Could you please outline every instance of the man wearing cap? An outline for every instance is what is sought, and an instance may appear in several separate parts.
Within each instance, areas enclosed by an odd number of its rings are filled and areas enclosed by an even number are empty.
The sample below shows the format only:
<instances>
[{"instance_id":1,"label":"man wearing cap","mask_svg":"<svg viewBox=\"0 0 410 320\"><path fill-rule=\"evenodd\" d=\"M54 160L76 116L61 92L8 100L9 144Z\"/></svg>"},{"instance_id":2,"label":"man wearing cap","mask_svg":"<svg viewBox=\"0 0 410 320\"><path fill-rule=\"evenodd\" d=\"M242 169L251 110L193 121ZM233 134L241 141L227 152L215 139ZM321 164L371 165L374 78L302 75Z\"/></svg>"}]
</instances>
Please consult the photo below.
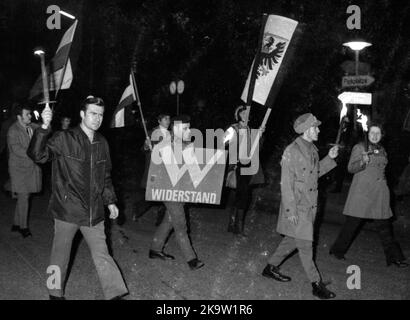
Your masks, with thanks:
<instances>
[{"instance_id":1,"label":"man wearing cap","mask_svg":"<svg viewBox=\"0 0 410 320\"><path fill-rule=\"evenodd\" d=\"M336 167L335 159L338 154L338 146L332 147L326 157L320 161L316 146L312 143L318 140L318 135L320 131L318 127L321 123L311 112L298 117L294 124L294 129L300 136L285 149L281 162L281 205L278 220L277 231L285 236L274 253L269 259L267 265L261 275L278 281L287 282L292 279L279 271L280 264L296 249L298 249L300 259L307 275L312 284L313 294L321 299L330 299L335 297L334 293L328 290L322 280L313 260L313 228L317 210L318 178Z\"/></svg>"},{"instance_id":2,"label":"man wearing cap","mask_svg":"<svg viewBox=\"0 0 410 320\"><path fill-rule=\"evenodd\" d=\"M154 236L149 253L149 258L153 259L170 260L176 259L172 255L168 254L163 251L166 241L173 228L177 242L191 270L199 269L204 266L204 263L198 259L192 247L187 231L187 226L183 202L164 202L166 209L166 215L157 229ZM176 159L181 159L181 154L176 154L187 148L192 148L190 129L190 117L186 115L180 115L172 118L171 140L165 139L160 142L157 146L158 150L170 145L175 153ZM160 156L154 148L152 157Z\"/></svg>"}]
</instances>

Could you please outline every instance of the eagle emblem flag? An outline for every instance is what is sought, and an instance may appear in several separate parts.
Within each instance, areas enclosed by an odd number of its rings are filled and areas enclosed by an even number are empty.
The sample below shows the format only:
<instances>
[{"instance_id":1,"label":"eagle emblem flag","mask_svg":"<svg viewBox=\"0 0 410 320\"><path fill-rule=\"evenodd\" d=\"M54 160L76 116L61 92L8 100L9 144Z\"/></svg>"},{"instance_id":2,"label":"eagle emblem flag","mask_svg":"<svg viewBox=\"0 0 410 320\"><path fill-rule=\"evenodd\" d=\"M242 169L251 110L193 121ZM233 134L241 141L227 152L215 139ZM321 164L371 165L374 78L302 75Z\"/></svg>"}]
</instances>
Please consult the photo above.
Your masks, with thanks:
<instances>
[{"instance_id":1,"label":"eagle emblem flag","mask_svg":"<svg viewBox=\"0 0 410 320\"><path fill-rule=\"evenodd\" d=\"M269 15L266 21L261 46L252 64L241 98L246 103L247 101L248 91L252 72L255 61L258 65L256 73L255 85L252 100L262 105L265 105L271 92L284 57L288 48L293 35L298 23L297 21L284 17L276 15Z\"/></svg>"}]
</instances>

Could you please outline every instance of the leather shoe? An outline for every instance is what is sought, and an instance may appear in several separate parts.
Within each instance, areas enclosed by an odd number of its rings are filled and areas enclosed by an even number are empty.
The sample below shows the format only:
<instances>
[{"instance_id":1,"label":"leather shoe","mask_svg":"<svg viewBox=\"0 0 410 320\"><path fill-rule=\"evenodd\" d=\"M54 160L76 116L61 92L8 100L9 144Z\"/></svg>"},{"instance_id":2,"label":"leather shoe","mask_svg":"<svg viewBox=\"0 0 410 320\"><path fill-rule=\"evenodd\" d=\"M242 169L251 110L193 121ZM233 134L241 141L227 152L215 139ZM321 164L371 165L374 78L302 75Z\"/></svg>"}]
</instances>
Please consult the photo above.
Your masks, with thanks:
<instances>
[{"instance_id":1,"label":"leather shoe","mask_svg":"<svg viewBox=\"0 0 410 320\"><path fill-rule=\"evenodd\" d=\"M336 259L341 260L346 260L345 256L342 254L333 252L331 249L329 252L329 254L335 257Z\"/></svg>"},{"instance_id":2,"label":"leather shoe","mask_svg":"<svg viewBox=\"0 0 410 320\"><path fill-rule=\"evenodd\" d=\"M279 268L273 265L269 264L267 264L262 273L263 276L282 282L287 282L291 281L291 278L289 276L283 275L281 272L280 274Z\"/></svg>"},{"instance_id":3,"label":"leather shoe","mask_svg":"<svg viewBox=\"0 0 410 320\"><path fill-rule=\"evenodd\" d=\"M395 261L391 261L387 262L387 266L393 265L392 264L397 266L399 268L405 268L409 266L410 265L406 262L402 260L399 260Z\"/></svg>"},{"instance_id":4,"label":"leather shoe","mask_svg":"<svg viewBox=\"0 0 410 320\"><path fill-rule=\"evenodd\" d=\"M174 260L175 258L174 256L167 254L166 253L153 250L150 250L149 253L149 258L152 259L170 260Z\"/></svg>"},{"instance_id":5,"label":"leather shoe","mask_svg":"<svg viewBox=\"0 0 410 320\"><path fill-rule=\"evenodd\" d=\"M17 225L12 225L11 230L11 232L19 232L20 231L20 227Z\"/></svg>"},{"instance_id":6,"label":"leather shoe","mask_svg":"<svg viewBox=\"0 0 410 320\"><path fill-rule=\"evenodd\" d=\"M196 258L193 259L189 261L188 260L188 264L191 270L195 270L200 268L204 266L204 263L200 260Z\"/></svg>"},{"instance_id":7,"label":"leather shoe","mask_svg":"<svg viewBox=\"0 0 410 320\"><path fill-rule=\"evenodd\" d=\"M61 297L50 295L49 296L49 300L66 300L66 298L65 297Z\"/></svg>"},{"instance_id":8,"label":"leather shoe","mask_svg":"<svg viewBox=\"0 0 410 320\"><path fill-rule=\"evenodd\" d=\"M321 281L317 281L319 282L312 282L312 286L313 290L312 289L312 294L320 299L331 299L336 297L336 294L327 289L325 284Z\"/></svg>"},{"instance_id":9,"label":"leather shoe","mask_svg":"<svg viewBox=\"0 0 410 320\"><path fill-rule=\"evenodd\" d=\"M32 235L29 228L23 228L25 229L20 229L20 232L24 239L25 238L26 238L30 236L31 237Z\"/></svg>"}]
</instances>

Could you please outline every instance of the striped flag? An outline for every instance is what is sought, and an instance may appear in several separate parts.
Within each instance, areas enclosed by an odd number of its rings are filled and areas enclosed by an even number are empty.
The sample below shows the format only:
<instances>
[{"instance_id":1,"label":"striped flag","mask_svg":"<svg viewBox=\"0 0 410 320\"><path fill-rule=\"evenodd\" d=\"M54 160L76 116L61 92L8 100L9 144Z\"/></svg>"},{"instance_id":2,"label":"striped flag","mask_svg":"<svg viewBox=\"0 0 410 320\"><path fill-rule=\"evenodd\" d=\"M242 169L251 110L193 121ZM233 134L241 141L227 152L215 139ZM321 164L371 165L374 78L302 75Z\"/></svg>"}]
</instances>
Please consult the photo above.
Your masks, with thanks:
<instances>
[{"instance_id":1,"label":"striped flag","mask_svg":"<svg viewBox=\"0 0 410 320\"><path fill-rule=\"evenodd\" d=\"M250 99L271 109L274 97L277 92L277 88L280 84L277 78L282 63L298 23L297 21L284 17L276 15L269 15L266 20L260 45L258 52L254 60L243 91L241 98L245 103L251 103L248 101L248 93L249 85L252 84L250 92L252 92L252 87L254 84L253 95ZM251 78L255 78L255 83L251 83ZM257 65L254 66L256 60ZM253 71L254 75L252 76Z\"/></svg>"},{"instance_id":2,"label":"striped flag","mask_svg":"<svg viewBox=\"0 0 410 320\"><path fill-rule=\"evenodd\" d=\"M133 124L135 123L135 119L133 115L131 107L133 102L138 101L138 94L136 94L135 87L133 83L133 78L131 74L129 76L129 83L122 95L118 105L115 110L112 118L110 128L118 128Z\"/></svg>"},{"instance_id":3,"label":"striped flag","mask_svg":"<svg viewBox=\"0 0 410 320\"><path fill-rule=\"evenodd\" d=\"M65 33L58 47L54 57L47 66L47 71L49 83L49 91L55 91L55 96L57 96L59 89L66 89L70 88L73 78L72 65L69 56L75 32L77 26L78 20L76 20L73 24ZM37 79L35 83L30 92L29 99L31 99L38 95L43 93L43 88L41 74Z\"/></svg>"}]
</instances>

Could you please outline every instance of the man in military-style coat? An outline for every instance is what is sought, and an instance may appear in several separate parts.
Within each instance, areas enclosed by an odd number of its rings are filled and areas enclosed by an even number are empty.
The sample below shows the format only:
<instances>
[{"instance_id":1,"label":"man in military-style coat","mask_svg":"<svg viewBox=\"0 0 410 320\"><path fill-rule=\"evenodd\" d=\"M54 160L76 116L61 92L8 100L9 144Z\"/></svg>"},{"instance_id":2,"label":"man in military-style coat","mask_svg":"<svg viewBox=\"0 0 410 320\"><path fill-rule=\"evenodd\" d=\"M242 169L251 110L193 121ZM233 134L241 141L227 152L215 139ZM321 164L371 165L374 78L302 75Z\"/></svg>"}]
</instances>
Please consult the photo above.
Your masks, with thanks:
<instances>
[{"instance_id":1,"label":"man in military-style coat","mask_svg":"<svg viewBox=\"0 0 410 320\"><path fill-rule=\"evenodd\" d=\"M294 129L300 136L285 149L281 162L281 205L278 220L277 231L285 236L270 259L262 274L267 277L283 282L290 281L291 278L280 273L279 266L289 254L298 249L300 259L313 288L313 294L322 299L327 299L335 297L334 293L328 290L323 283L313 260L313 227L317 210L318 178L333 169L336 165L335 159L338 153L338 146L331 148L328 155L320 161L317 149L313 142L317 140L320 131L318 127L321 123L317 118L308 112L297 118L294 124Z\"/></svg>"}]
</instances>

